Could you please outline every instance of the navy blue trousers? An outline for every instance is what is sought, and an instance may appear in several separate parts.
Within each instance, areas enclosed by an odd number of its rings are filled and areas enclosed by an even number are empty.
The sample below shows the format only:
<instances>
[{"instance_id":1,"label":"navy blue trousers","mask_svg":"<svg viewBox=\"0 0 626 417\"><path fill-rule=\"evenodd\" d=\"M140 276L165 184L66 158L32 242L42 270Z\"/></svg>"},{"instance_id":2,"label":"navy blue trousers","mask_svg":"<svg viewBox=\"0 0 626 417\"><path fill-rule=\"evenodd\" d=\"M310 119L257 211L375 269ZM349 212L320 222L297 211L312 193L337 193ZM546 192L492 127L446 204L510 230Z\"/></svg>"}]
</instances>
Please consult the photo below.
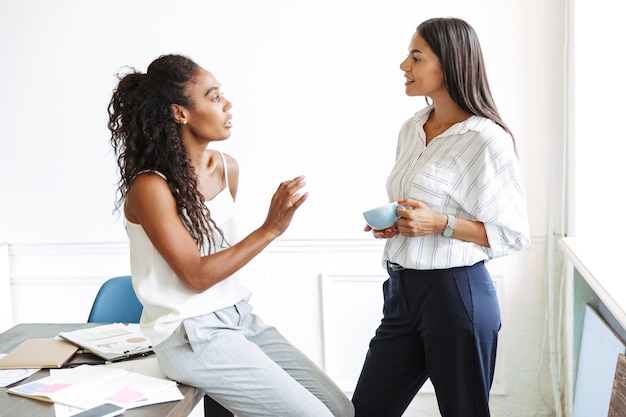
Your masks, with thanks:
<instances>
[{"instance_id":1,"label":"navy blue trousers","mask_svg":"<svg viewBox=\"0 0 626 417\"><path fill-rule=\"evenodd\" d=\"M384 301L383 318L372 340L352 400L356 409L355 417L400 417L429 376L434 387L442 417L489 417L489 393L494 373L498 332L501 324L500 311L494 284L483 262L469 267L424 271L404 269L389 264L389 278L383 285Z\"/></svg>"}]
</instances>

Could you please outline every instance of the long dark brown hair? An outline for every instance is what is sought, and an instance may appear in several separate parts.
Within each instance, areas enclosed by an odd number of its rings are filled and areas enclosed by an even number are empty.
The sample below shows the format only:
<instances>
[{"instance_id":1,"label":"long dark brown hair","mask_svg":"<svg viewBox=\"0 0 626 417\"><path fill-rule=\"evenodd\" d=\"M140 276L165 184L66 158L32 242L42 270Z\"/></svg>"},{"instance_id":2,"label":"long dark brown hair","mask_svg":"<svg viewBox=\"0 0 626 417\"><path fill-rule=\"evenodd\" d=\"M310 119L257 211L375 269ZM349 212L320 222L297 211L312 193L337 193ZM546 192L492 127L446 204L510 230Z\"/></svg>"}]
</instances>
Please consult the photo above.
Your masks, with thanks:
<instances>
[{"instance_id":1,"label":"long dark brown hair","mask_svg":"<svg viewBox=\"0 0 626 417\"><path fill-rule=\"evenodd\" d=\"M120 175L115 206L115 211L119 210L128 192L131 183L138 174L145 171L158 171L166 177L168 185L175 199L178 214L201 250L208 245L209 252L215 244L212 230L222 233L211 219L209 211L199 190L197 176L180 138L179 126L175 121L171 108L172 103L193 109L194 104L186 92L185 86L194 79L200 67L193 61L187 57L179 55L164 55L153 61L144 74L131 67L126 75L118 75L118 84L114 91L108 107L109 120L108 127L111 133L110 141L116 156Z\"/></svg>"},{"instance_id":2,"label":"long dark brown hair","mask_svg":"<svg viewBox=\"0 0 626 417\"><path fill-rule=\"evenodd\" d=\"M512 132L502 119L497 109L490 90L482 51L477 34L471 26L462 19L454 18L434 18L425 21L417 27L417 32L426 42L439 59L444 74L446 89L453 100L460 108L470 114L483 116L492 120L504 129L512 137L515 150L516 147Z\"/></svg>"}]
</instances>

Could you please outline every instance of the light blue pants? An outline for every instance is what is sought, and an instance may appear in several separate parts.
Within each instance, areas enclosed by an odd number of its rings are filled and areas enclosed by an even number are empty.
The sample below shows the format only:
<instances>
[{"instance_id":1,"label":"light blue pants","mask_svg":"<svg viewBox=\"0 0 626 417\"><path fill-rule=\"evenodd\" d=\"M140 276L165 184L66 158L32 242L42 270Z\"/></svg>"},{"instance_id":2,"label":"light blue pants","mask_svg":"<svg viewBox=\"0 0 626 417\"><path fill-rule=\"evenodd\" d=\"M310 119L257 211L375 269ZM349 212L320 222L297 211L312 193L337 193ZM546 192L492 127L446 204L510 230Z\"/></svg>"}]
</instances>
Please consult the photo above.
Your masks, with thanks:
<instances>
[{"instance_id":1,"label":"light blue pants","mask_svg":"<svg viewBox=\"0 0 626 417\"><path fill-rule=\"evenodd\" d=\"M349 399L323 371L304 354L286 340L274 327L266 325L262 320L252 313L250 305L243 301L231 307L207 315L186 319L171 336L154 348L160 368L170 378L184 384L194 386L203 390L219 403L239 417L354 417L354 409Z\"/></svg>"}]
</instances>

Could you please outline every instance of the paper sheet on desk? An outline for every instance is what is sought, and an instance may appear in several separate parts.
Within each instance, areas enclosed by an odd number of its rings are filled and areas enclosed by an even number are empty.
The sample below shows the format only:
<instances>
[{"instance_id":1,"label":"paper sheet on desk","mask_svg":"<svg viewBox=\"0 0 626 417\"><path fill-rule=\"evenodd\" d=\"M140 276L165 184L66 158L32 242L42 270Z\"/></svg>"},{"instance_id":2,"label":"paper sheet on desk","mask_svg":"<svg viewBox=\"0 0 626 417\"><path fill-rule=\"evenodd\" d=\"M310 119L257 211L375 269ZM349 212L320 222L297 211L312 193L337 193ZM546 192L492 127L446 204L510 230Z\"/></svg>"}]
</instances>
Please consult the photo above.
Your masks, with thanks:
<instances>
[{"instance_id":1,"label":"paper sheet on desk","mask_svg":"<svg viewBox=\"0 0 626 417\"><path fill-rule=\"evenodd\" d=\"M19 368L17 369L0 369L0 387L6 387L17 382L27 378L36 373L40 369L23 369ZM0 354L0 357L4 357L7 354Z\"/></svg>"},{"instance_id":2,"label":"paper sheet on desk","mask_svg":"<svg viewBox=\"0 0 626 417\"><path fill-rule=\"evenodd\" d=\"M157 398L156 395L170 388L178 388L175 381L153 377L133 372L129 372L123 369L100 366L81 365L75 368L61 369L50 369L50 376L46 377L7 389L7 393L45 401L59 403L81 408L90 408L108 401L122 406L126 408L133 403L146 404L138 401L144 398Z\"/></svg>"},{"instance_id":3,"label":"paper sheet on desk","mask_svg":"<svg viewBox=\"0 0 626 417\"><path fill-rule=\"evenodd\" d=\"M129 372L133 372L162 379L168 379L161 370L154 355L150 357L113 363L101 366L119 368L124 369ZM149 396L143 400L136 401L136 402L126 406L127 409L148 405L180 400L182 400L184 397L178 388L175 386L164 391Z\"/></svg>"},{"instance_id":4,"label":"paper sheet on desk","mask_svg":"<svg viewBox=\"0 0 626 417\"><path fill-rule=\"evenodd\" d=\"M125 406L128 409L149 405L181 400L184 398L180 391L176 386L165 390L155 395L151 395L144 399ZM82 410L82 409L55 403L54 405L55 413L55 417L68 417Z\"/></svg>"},{"instance_id":5,"label":"paper sheet on desk","mask_svg":"<svg viewBox=\"0 0 626 417\"><path fill-rule=\"evenodd\" d=\"M129 372L133 372L162 379L168 379L159 368L155 355L150 357L113 363L105 365L98 365L98 366L124 369ZM125 408L130 409L155 404L182 400L184 397L177 386L173 386L157 393L149 395L145 398L129 404L125 404ZM82 409L61 404L55 403L55 417L68 417L82 410Z\"/></svg>"}]
</instances>

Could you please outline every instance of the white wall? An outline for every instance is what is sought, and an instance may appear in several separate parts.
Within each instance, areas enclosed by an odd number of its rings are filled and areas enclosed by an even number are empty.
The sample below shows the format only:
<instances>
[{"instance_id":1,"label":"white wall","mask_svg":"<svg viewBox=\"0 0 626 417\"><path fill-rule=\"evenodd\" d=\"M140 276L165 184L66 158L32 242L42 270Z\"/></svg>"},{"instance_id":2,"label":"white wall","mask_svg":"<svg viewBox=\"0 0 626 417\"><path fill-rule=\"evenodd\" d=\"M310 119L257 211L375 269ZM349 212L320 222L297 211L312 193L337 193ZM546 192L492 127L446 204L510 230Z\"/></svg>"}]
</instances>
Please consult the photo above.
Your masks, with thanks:
<instances>
[{"instance_id":1,"label":"white wall","mask_svg":"<svg viewBox=\"0 0 626 417\"><path fill-rule=\"evenodd\" d=\"M10 281L9 263L8 244L0 242L0 332L12 326L12 305Z\"/></svg>"},{"instance_id":2,"label":"white wall","mask_svg":"<svg viewBox=\"0 0 626 417\"><path fill-rule=\"evenodd\" d=\"M565 1L521 0L447 0L438 2L350 0L318 0L306 3L286 0L192 1L137 0L133 1L0 0L0 54L3 63L0 81L0 242L8 241L14 321L83 321L95 291L105 277L128 272L126 237L120 221L112 212L117 174L108 141L106 109L117 72L130 65L142 70L162 53L185 53L216 74L233 105L233 137L218 146L238 159L242 168L238 203L247 215L242 217L241 230L248 231L262 223L271 195L280 181L302 173L307 175L311 197L295 218L289 231L244 271L244 278L254 292L254 307L320 363L333 352L325 352L321 276L379 276L380 245L363 232L362 210L386 201L384 183L394 155L397 132L401 123L424 105L423 99L404 97L403 74L399 69L415 27L428 17L454 15L470 21L481 38L493 93L504 117L516 134L529 201L533 246L523 254L493 263L490 268L502 279L502 302L506 309L499 360L504 376L493 399L494 416L550 415L551 401L544 337L545 297L544 271L550 190L548 184L563 138ZM413 405L409 414L437 415L434 397L428 393ZM359 306L359 293L350 301Z\"/></svg>"},{"instance_id":3,"label":"white wall","mask_svg":"<svg viewBox=\"0 0 626 417\"><path fill-rule=\"evenodd\" d=\"M404 0L391 2L354 0L305 2L244 0L228 2L192 1L91 1L1 0L0 5L0 46L4 63L0 80L3 131L0 149L3 202L0 209L0 239L11 243L101 241L113 242L126 239L120 221L111 215L116 174L108 142L106 107L115 81L114 74L129 65L144 71L148 63L162 53L185 53L216 74L234 105L234 136L219 147L239 158L242 168L240 204L251 209L242 227L249 229L261 223L272 192L281 180L303 173L308 176L311 198L296 219L288 237L326 238L363 237L361 211L385 200L384 182L393 157L398 125L424 104L422 99L404 97L403 75L398 66L406 53L410 37L418 23L432 16L457 15L473 23L482 40L494 94L503 114L517 135L526 174L535 169L544 143L559 136L552 116L561 103L558 74L562 25L559 8L552 10L541 1L447 1L434 4ZM544 191L541 180L527 176L529 195L535 201ZM543 232L544 214L532 204L533 232ZM325 227L320 227L318 219L323 217Z\"/></svg>"},{"instance_id":4,"label":"white wall","mask_svg":"<svg viewBox=\"0 0 626 417\"><path fill-rule=\"evenodd\" d=\"M613 246L622 246L620 234L612 233L612 213L620 211L623 204L623 183L626 178L623 161L626 150L626 142L618 123L623 120L625 107L623 101L626 94L626 84L622 81L623 55L620 51L623 44L623 17L626 12L626 4L620 1L610 0L592 1L576 0L575 67L576 115L574 119L575 137L575 159L573 163L576 179L574 186L576 211L575 226L576 236ZM603 25L601 31L595 23Z\"/></svg>"}]
</instances>

